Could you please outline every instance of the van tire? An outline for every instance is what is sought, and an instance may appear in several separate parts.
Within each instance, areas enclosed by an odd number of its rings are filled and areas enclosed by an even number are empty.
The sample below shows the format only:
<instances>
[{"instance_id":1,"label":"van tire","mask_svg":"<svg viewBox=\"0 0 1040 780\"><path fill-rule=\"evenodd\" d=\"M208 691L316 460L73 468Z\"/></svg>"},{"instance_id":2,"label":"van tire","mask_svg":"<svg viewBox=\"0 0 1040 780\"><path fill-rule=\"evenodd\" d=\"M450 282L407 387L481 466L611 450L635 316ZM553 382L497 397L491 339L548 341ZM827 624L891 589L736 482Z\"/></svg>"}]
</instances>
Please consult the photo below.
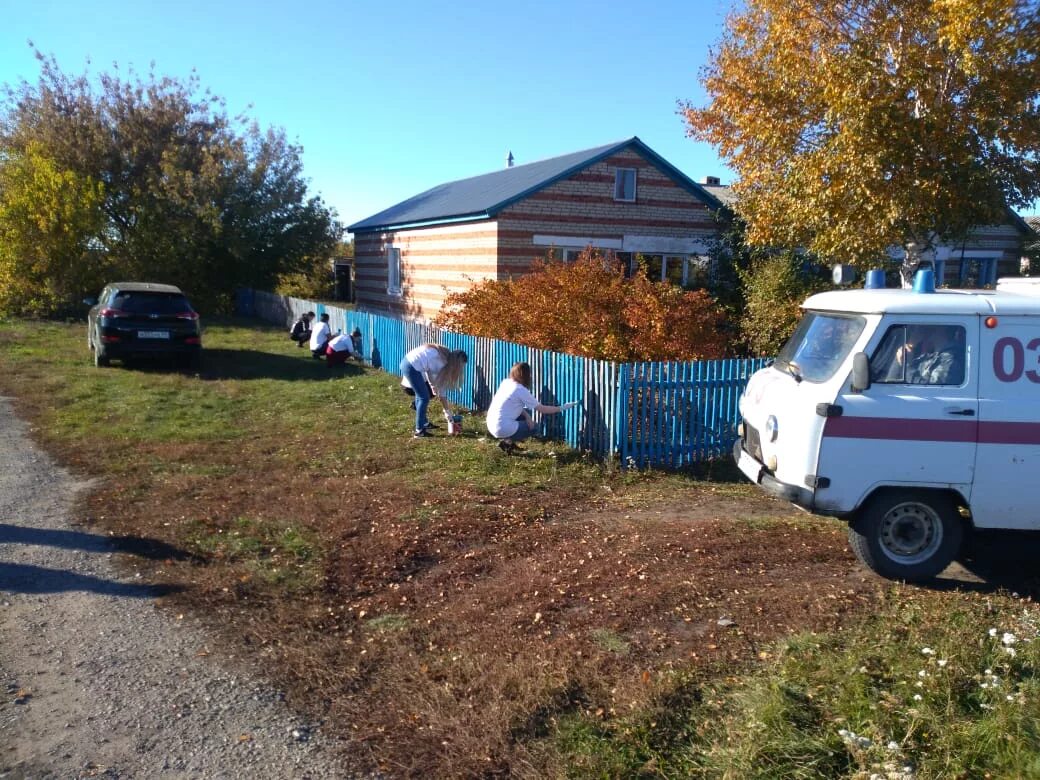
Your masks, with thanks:
<instances>
[{"instance_id":1,"label":"van tire","mask_svg":"<svg viewBox=\"0 0 1040 780\"><path fill-rule=\"evenodd\" d=\"M946 568L959 554L964 536L963 522L954 503L948 495L937 492L910 490L889 490L874 496L864 507L849 528L849 545L860 561L879 575L888 579L915 582L931 580Z\"/></svg>"}]
</instances>

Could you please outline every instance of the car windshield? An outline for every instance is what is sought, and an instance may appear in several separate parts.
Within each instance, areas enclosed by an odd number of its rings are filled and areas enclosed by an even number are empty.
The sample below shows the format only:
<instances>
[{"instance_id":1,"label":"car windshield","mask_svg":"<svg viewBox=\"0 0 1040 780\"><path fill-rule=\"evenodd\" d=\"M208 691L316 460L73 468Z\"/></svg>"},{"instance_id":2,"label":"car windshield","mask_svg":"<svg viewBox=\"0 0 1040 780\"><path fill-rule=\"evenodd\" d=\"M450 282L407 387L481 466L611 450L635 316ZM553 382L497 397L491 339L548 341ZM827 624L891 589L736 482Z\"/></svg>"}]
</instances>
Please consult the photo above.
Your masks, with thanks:
<instances>
[{"instance_id":1,"label":"car windshield","mask_svg":"<svg viewBox=\"0 0 1040 780\"><path fill-rule=\"evenodd\" d=\"M113 301L112 307L130 314L149 314L172 315L192 310L190 304L184 296L179 294L148 292L126 291L117 294Z\"/></svg>"},{"instance_id":2,"label":"car windshield","mask_svg":"<svg viewBox=\"0 0 1040 780\"><path fill-rule=\"evenodd\" d=\"M865 319L860 316L835 314L809 311L805 314L791 338L781 350L774 364L778 368L786 371L800 381L804 379L811 382L822 382L831 378L839 366L843 363L865 327Z\"/></svg>"}]
</instances>

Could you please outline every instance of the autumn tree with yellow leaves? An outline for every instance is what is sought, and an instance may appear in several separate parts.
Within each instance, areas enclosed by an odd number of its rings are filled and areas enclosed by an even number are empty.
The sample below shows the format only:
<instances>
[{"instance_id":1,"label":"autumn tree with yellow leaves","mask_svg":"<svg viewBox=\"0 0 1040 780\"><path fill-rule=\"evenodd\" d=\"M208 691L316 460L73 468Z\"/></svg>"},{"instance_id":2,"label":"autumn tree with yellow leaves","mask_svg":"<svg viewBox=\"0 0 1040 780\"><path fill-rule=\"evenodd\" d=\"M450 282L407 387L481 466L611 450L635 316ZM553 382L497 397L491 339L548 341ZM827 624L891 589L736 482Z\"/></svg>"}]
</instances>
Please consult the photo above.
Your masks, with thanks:
<instances>
[{"instance_id":1,"label":"autumn tree with yellow leaves","mask_svg":"<svg viewBox=\"0 0 1040 780\"><path fill-rule=\"evenodd\" d=\"M962 238L973 226L1003 223L1007 207L1023 207L1040 197L1040 9L1034 0L748 0L728 18L723 35L700 77L710 99L704 108L685 103L681 106L691 137L712 143L739 177L733 188L751 245L804 248L821 258L863 264L883 258L892 246L931 247L937 240Z\"/></svg>"}]
</instances>

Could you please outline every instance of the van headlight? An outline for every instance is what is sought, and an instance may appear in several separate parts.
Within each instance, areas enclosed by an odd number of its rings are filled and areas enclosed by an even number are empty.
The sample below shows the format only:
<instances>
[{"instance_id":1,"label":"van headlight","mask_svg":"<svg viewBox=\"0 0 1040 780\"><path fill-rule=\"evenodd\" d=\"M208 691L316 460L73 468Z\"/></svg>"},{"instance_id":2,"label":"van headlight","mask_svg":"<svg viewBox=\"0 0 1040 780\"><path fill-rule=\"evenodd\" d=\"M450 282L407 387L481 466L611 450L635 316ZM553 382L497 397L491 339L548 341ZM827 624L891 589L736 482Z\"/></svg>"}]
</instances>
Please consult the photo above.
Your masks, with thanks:
<instances>
[{"instance_id":1,"label":"van headlight","mask_svg":"<svg viewBox=\"0 0 1040 780\"><path fill-rule=\"evenodd\" d=\"M778 437L778 422L776 416L771 415L766 419L765 429L768 436L768 440L771 442L775 442Z\"/></svg>"}]
</instances>

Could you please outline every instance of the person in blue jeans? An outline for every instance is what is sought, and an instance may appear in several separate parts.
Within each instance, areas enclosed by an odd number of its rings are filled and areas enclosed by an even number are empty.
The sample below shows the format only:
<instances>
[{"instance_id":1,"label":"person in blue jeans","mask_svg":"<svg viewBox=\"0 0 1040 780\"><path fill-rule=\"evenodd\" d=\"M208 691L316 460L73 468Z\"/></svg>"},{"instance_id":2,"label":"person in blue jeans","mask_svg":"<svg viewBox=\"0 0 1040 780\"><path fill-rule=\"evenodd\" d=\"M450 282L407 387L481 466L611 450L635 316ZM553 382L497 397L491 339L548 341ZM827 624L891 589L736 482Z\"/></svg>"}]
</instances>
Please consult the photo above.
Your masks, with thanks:
<instances>
[{"instance_id":1,"label":"person in blue jeans","mask_svg":"<svg viewBox=\"0 0 1040 780\"><path fill-rule=\"evenodd\" d=\"M445 392L458 387L461 383L468 358L465 352L460 350L451 350L439 345L428 343L415 348L407 353L400 364L401 375L408 381L415 394L415 427L413 433L414 438L430 437L429 429L436 427L427 419L427 411L433 392L437 395L444 410L445 419L450 419L454 412L445 399Z\"/></svg>"}]
</instances>

